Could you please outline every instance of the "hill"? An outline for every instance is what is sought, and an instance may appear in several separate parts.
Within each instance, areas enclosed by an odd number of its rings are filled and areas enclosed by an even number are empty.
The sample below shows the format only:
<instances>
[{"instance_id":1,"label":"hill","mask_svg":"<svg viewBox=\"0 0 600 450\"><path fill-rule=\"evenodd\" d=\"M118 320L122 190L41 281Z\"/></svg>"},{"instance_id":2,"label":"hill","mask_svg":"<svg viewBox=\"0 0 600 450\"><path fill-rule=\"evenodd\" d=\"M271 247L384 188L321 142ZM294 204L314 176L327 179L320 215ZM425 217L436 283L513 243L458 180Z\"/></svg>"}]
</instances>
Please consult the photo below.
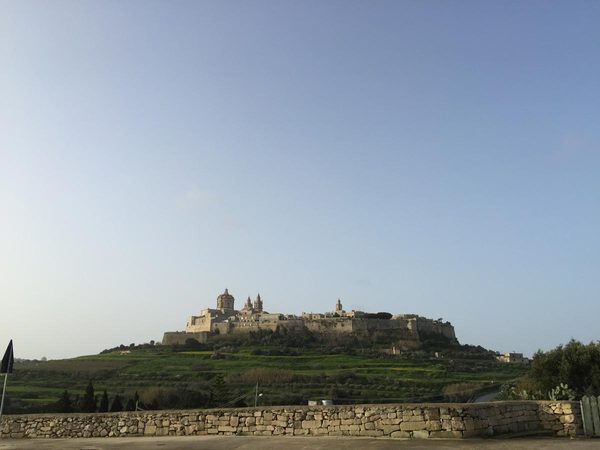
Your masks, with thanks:
<instances>
[{"instance_id":1,"label":"hill","mask_svg":"<svg viewBox=\"0 0 600 450\"><path fill-rule=\"evenodd\" d=\"M204 345L190 340L186 345L169 347L149 344L111 349L96 355L61 360L17 362L8 387L8 413L56 411L59 406L55 403L64 391L68 390L75 406L91 380L97 395L107 390L111 398L118 394L127 402L137 391L144 409L187 408L254 405L255 384L259 383L260 404L304 404L311 399L332 399L337 403L373 403L429 401L463 401L478 393L517 379L526 373L527 367L496 362L493 353L482 348L430 342L424 351L393 355L386 351L386 340L376 334L365 340L349 336L327 343L308 334L286 335L265 332L252 334L242 339L238 336L215 336Z\"/></svg>"}]
</instances>

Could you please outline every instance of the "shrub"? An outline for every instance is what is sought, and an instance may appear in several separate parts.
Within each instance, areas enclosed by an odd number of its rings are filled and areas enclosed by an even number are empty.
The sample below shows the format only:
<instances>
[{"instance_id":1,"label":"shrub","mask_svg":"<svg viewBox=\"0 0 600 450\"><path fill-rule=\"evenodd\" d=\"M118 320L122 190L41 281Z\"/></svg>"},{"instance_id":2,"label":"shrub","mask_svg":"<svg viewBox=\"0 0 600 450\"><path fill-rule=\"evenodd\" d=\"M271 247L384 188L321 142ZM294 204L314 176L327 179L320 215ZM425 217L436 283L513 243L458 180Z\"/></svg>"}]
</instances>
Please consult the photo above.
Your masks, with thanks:
<instances>
[{"instance_id":1,"label":"shrub","mask_svg":"<svg viewBox=\"0 0 600 450\"><path fill-rule=\"evenodd\" d=\"M548 352L537 351L534 356L528 376L528 380L535 390L543 392L551 392L562 384L567 385L577 397L584 395L600 395L600 343L591 343L586 345L572 339L568 344L556 348Z\"/></svg>"}]
</instances>

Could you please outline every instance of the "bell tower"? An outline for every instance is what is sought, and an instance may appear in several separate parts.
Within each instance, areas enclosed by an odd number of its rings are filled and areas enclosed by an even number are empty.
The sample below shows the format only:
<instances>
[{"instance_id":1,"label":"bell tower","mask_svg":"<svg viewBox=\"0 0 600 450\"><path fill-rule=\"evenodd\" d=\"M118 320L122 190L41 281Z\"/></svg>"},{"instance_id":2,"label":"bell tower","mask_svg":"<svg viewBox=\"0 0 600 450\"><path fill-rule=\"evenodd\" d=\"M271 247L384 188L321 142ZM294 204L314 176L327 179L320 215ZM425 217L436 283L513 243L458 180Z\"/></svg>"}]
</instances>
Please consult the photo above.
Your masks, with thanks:
<instances>
[{"instance_id":1,"label":"bell tower","mask_svg":"<svg viewBox=\"0 0 600 450\"><path fill-rule=\"evenodd\" d=\"M263 303L261 299L260 294L258 294L256 299L254 302L254 308L255 312L263 312Z\"/></svg>"},{"instance_id":2,"label":"bell tower","mask_svg":"<svg viewBox=\"0 0 600 450\"><path fill-rule=\"evenodd\" d=\"M217 297L217 309L221 310L224 313L232 313L234 310L234 304L235 300L233 296L229 294L228 289L225 289L224 293Z\"/></svg>"}]
</instances>

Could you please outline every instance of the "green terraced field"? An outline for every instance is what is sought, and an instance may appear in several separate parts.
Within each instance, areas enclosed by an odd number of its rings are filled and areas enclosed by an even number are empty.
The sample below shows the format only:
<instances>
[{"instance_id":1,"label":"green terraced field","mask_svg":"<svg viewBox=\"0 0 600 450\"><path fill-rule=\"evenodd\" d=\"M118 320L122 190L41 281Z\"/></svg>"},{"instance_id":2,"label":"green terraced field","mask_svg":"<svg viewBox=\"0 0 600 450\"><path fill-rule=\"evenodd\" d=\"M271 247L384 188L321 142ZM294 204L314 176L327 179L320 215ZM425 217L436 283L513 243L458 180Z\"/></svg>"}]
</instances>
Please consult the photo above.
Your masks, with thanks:
<instances>
[{"instance_id":1,"label":"green terraced field","mask_svg":"<svg viewBox=\"0 0 600 450\"><path fill-rule=\"evenodd\" d=\"M127 398L138 392L146 408L191 407L212 407L228 405L252 405L254 401L253 391L258 381L262 395L260 404L303 404L310 399L334 398L337 403L431 401L466 399L479 391L492 388L502 383L513 381L525 374L527 367L497 363L491 359L471 358L396 357L381 355L365 355L323 354L316 350L296 351L293 356L268 356L252 354L253 347L218 353L219 359L213 359L213 351L175 351L171 348L158 346L150 348L136 349L125 355L118 351L63 360L18 362L8 386L9 412L52 410L52 405L66 388L72 394L82 395L86 385L91 379L98 394L106 389L111 397L117 394ZM457 398L448 398L452 385L459 394Z\"/></svg>"}]
</instances>

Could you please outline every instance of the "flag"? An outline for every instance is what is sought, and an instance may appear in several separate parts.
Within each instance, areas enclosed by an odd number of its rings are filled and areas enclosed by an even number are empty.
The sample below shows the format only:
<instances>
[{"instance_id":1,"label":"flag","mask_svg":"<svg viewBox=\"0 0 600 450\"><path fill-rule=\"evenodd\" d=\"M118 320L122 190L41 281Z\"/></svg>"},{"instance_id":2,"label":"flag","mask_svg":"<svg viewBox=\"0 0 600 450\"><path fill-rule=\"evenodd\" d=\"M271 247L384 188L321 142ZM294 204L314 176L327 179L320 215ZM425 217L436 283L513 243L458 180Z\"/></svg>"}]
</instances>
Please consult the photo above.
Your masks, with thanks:
<instances>
[{"instance_id":1,"label":"flag","mask_svg":"<svg viewBox=\"0 0 600 450\"><path fill-rule=\"evenodd\" d=\"M14 360L13 349L13 341L11 340L7 348L1 363L0 369L0 373L4 374L8 373L12 373L13 369Z\"/></svg>"}]
</instances>

